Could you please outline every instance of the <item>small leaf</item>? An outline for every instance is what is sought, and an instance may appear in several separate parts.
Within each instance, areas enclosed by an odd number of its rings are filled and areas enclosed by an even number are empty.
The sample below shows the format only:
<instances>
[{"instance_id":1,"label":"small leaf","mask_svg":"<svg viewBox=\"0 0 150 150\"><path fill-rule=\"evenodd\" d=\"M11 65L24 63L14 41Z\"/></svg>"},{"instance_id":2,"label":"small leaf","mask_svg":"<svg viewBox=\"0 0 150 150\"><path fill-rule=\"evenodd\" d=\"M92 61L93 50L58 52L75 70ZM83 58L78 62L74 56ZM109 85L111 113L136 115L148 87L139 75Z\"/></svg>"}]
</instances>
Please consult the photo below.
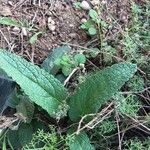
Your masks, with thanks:
<instances>
[{"instance_id":1,"label":"small leaf","mask_svg":"<svg viewBox=\"0 0 150 150\"><path fill-rule=\"evenodd\" d=\"M90 56L93 58L95 58L100 52L101 51L97 48L91 48L89 51Z\"/></svg>"},{"instance_id":2,"label":"small leaf","mask_svg":"<svg viewBox=\"0 0 150 150\"><path fill-rule=\"evenodd\" d=\"M98 15L96 11L92 9L90 9L89 14L89 15L95 22L98 18Z\"/></svg>"},{"instance_id":3,"label":"small leaf","mask_svg":"<svg viewBox=\"0 0 150 150\"><path fill-rule=\"evenodd\" d=\"M49 54L47 58L46 58L42 64L42 68L46 70L48 72L54 75L57 73L60 68L60 66L56 65L57 60L60 60L64 54L69 52L70 50L71 52L71 48L68 46L60 46L62 47L55 48L52 53Z\"/></svg>"},{"instance_id":4,"label":"small leaf","mask_svg":"<svg viewBox=\"0 0 150 150\"><path fill-rule=\"evenodd\" d=\"M86 58L84 54L76 54L74 57L75 61L79 64L84 64L86 62Z\"/></svg>"},{"instance_id":5,"label":"small leaf","mask_svg":"<svg viewBox=\"0 0 150 150\"><path fill-rule=\"evenodd\" d=\"M9 52L2 50L0 50L0 67L10 76L15 80L29 97L30 99L31 100L44 109L52 116L53 116L58 109L59 105L62 105L67 96L67 94L66 90L60 82L55 78L44 70L39 68L39 67L14 54L12 54Z\"/></svg>"},{"instance_id":6,"label":"small leaf","mask_svg":"<svg viewBox=\"0 0 150 150\"><path fill-rule=\"evenodd\" d=\"M97 31L95 27L90 27L88 30L89 34L92 35L96 35Z\"/></svg>"},{"instance_id":7,"label":"small leaf","mask_svg":"<svg viewBox=\"0 0 150 150\"><path fill-rule=\"evenodd\" d=\"M83 29L87 29L88 30L92 25L93 27L93 21L91 20L89 20L85 22L80 26L82 30Z\"/></svg>"},{"instance_id":8,"label":"small leaf","mask_svg":"<svg viewBox=\"0 0 150 150\"><path fill-rule=\"evenodd\" d=\"M0 24L5 25L19 27L23 27L23 24L17 21L16 20L9 17L0 17Z\"/></svg>"},{"instance_id":9,"label":"small leaf","mask_svg":"<svg viewBox=\"0 0 150 150\"><path fill-rule=\"evenodd\" d=\"M76 122L76 121L80 120L81 117L87 114L96 113L102 105L103 104L111 98L125 83L127 81L132 77L137 70L137 66L135 64L127 63L120 63L118 64L112 65L111 67L107 67L107 68L92 75L85 80L85 82L82 82L79 86L74 95L71 96L69 100L69 107L70 105L69 115L72 121Z\"/></svg>"},{"instance_id":10,"label":"small leaf","mask_svg":"<svg viewBox=\"0 0 150 150\"><path fill-rule=\"evenodd\" d=\"M70 150L94 150L94 148L90 143L90 141L86 133L84 132L80 133L79 135L75 135L75 139L74 139L70 141L69 142L69 146Z\"/></svg>"},{"instance_id":11,"label":"small leaf","mask_svg":"<svg viewBox=\"0 0 150 150\"><path fill-rule=\"evenodd\" d=\"M38 32L36 33L31 37L29 41L31 45L32 44L35 44L37 40L39 35L43 33L42 32Z\"/></svg>"}]
</instances>

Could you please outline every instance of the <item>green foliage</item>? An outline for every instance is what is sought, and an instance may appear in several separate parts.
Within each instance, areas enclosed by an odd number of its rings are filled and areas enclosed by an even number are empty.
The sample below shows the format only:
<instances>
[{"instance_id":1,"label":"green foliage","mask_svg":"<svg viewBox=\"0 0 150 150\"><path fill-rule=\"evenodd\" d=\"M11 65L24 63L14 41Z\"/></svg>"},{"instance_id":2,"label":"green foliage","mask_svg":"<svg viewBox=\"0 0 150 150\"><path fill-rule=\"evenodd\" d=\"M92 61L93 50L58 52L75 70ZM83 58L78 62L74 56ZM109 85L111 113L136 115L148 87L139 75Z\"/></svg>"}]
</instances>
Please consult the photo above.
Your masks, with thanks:
<instances>
[{"instance_id":1,"label":"green foliage","mask_svg":"<svg viewBox=\"0 0 150 150\"><path fill-rule=\"evenodd\" d=\"M127 86L128 86L130 91L137 92L144 90L144 84L145 86L144 79L141 77L136 75L128 81Z\"/></svg>"},{"instance_id":2,"label":"green foliage","mask_svg":"<svg viewBox=\"0 0 150 150\"><path fill-rule=\"evenodd\" d=\"M17 114L22 118L22 121L23 119L25 123L30 123L32 120L34 112L34 104L30 102L30 100L26 97L22 97L19 103L16 107Z\"/></svg>"},{"instance_id":3,"label":"green foliage","mask_svg":"<svg viewBox=\"0 0 150 150\"><path fill-rule=\"evenodd\" d=\"M125 150L149 150L150 148L150 144L149 146L150 139L149 138L145 138L145 140L144 141L137 138L133 138L135 139L131 139L129 140L124 142L125 148L126 146Z\"/></svg>"},{"instance_id":4,"label":"green foliage","mask_svg":"<svg viewBox=\"0 0 150 150\"><path fill-rule=\"evenodd\" d=\"M9 17L0 17L0 24L4 25L13 26L20 27L24 27L24 25L20 22L19 22L16 20Z\"/></svg>"},{"instance_id":5,"label":"green foliage","mask_svg":"<svg viewBox=\"0 0 150 150\"><path fill-rule=\"evenodd\" d=\"M92 9L90 9L89 12L90 19L83 23L82 22L81 28L87 30L90 36L91 35L92 36L97 34L97 31L96 24L100 23L100 21L98 15L96 11Z\"/></svg>"},{"instance_id":6,"label":"green foliage","mask_svg":"<svg viewBox=\"0 0 150 150\"><path fill-rule=\"evenodd\" d=\"M102 45L101 43L102 49L102 50L104 53L103 54L104 60L106 63L110 63L108 62L112 63L113 61L113 55L114 57L117 53L116 49L109 45L108 44L106 41L103 41Z\"/></svg>"},{"instance_id":7,"label":"green foliage","mask_svg":"<svg viewBox=\"0 0 150 150\"><path fill-rule=\"evenodd\" d=\"M67 94L65 89L61 83L51 75L46 72L38 67L15 55L5 51L1 50L0 53L0 67L19 84L24 91L29 97L30 99L38 105L39 105L44 109L52 116L54 116L59 106L63 104L65 99L66 99Z\"/></svg>"},{"instance_id":8,"label":"green foliage","mask_svg":"<svg viewBox=\"0 0 150 150\"><path fill-rule=\"evenodd\" d=\"M77 2L73 3L74 7L78 9L81 9L81 2Z\"/></svg>"},{"instance_id":9,"label":"green foliage","mask_svg":"<svg viewBox=\"0 0 150 150\"><path fill-rule=\"evenodd\" d=\"M77 65L84 64L86 62L86 58L84 54L77 54L74 56L74 60L79 64Z\"/></svg>"},{"instance_id":10,"label":"green foliage","mask_svg":"<svg viewBox=\"0 0 150 150\"><path fill-rule=\"evenodd\" d=\"M86 61L86 56L83 54L76 54L73 56L69 55L65 55L61 57L63 58L58 59L54 62L57 67L60 68L61 68L62 72L65 76L67 76L72 72L74 68L82 66L82 63L83 65Z\"/></svg>"},{"instance_id":11,"label":"green foliage","mask_svg":"<svg viewBox=\"0 0 150 150\"><path fill-rule=\"evenodd\" d=\"M96 35L97 31L95 27L90 27L88 30L89 34L92 35Z\"/></svg>"},{"instance_id":12,"label":"green foliage","mask_svg":"<svg viewBox=\"0 0 150 150\"><path fill-rule=\"evenodd\" d=\"M68 76L76 66L74 61L73 58L70 57L66 55L65 55L60 59L59 59L55 62L56 66L57 66L62 69L62 73L66 76Z\"/></svg>"},{"instance_id":13,"label":"green foliage","mask_svg":"<svg viewBox=\"0 0 150 150\"><path fill-rule=\"evenodd\" d=\"M42 32L39 32L35 33L32 37L31 36L29 40L30 44L35 44L38 39L38 37L41 33L42 35Z\"/></svg>"},{"instance_id":14,"label":"green foliage","mask_svg":"<svg viewBox=\"0 0 150 150\"><path fill-rule=\"evenodd\" d=\"M50 125L48 133L42 130L39 130L34 134L32 139L30 143L22 148L25 150L37 149L46 150L57 150L63 148L64 150L67 149L68 146L64 143L66 143L66 138L64 136L57 134L55 127L51 126Z\"/></svg>"},{"instance_id":15,"label":"green foliage","mask_svg":"<svg viewBox=\"0 0 150 150\"><path fill-rule=\"evenodd\" d=\"M67 93L65 89L61 83L51 75L45 71L14 54L1 50L0 53L0 67L19 84L24 91L29 97L29 99L25 95L21 96L15 97L16 101L13 105L17 111L17 115L22 121L27 122L20 125L18 130L14 131L8 130L7 137L10 145L15 148L20 148L31 142L28 146L24 147L27 149L35 149L39 147L46 150L53 149L66 148L70 147L71 150L78 149L86 149L93 150L94 148L90 143L90 141L87 136L86 133L82 132L78 135L76 135L67 142L68 134L67 138L57 133L55 129L51 128L50 132L45 133L45 130L39 130L37 134L35 134L32 140L32 136L35 131L35 127L37 124L34 125L32 120L34 111L34 105L30 102L30 98L34 102L38 105L45 109L52 116L59 120L63 116L67 116L68 106L65 101L67 97ZM112 97L124 84L128 80L133 76L137 69L136 64L126 63L122 63L116 64L103 70L97 72L86 79L79 86L75 93L68 98L69 108L69 116L71 121L75 122L79 120L84 115L92 113L96 113L102 105ZM67 66L72 65L77 67L86 62L86 56L83 54L76 54L71 57L63 55L60 60L54 61L59 65ZM115 127L114 124L110 124L110 122L104 122L104 124L100 126L100 130L105 134L112 131Z\"/></svg>"},{"instance_id":16,"label":"green foliage","mask_svg":"<svg viewBox=\"0 0 150 150\"><path fill-rule=\"evenodd\" d=\"M43 69L44 69L48 72L54 75L56 75L60 68L59 65L56 65L56 62L61 59L64 55L70 51L71 51L71 48L68 46L63 46L53 49L53 52L49 54L47 58L43 61L42 65L41 65Z\"/></svg>"},{"instance_id":17,"label":"green foliage","mask_svg":"<svg viewBox=\"0 0 150 150\"><path fill-rule=\"evenodd\" d=\"M94 113L96 113L100 107L114 95L124 84L127 81L131 78L136 71L137 69L136 65L128 63L119 63L121 64L116 64L103 70L104 71L99 71L88 78L87 78L85 82L81 83L75 93L75 94L72 95L69 100L69 107L70 105L69 115L71 120L76 122L77 121L83 116L87 114Z\"/></svg>"},{"instance_id":18,"label":"green foliage","mask_svg":"<svg viewBox=\"0 0 150 150\"><path fill-rule=\"evenodd\" d=\"M9 130L7 134L7 137L10 143L9 144L15 149L16 149L20 148L29 143L32 138L33 130L32 126L30 125L32 124L27 124L23 123L19 126L18 130Z\"/></svg>"},{"instance_id":19,"label":"green foliage","mask_svg":"<svg viewBox=\"0 0 150 150\"><path fill-rule=\"evenodd\" d=\"M81 150L94 150L94 148L90 143L90 141L88 137L85 132L80 133L79 135L75 135L73 140L72 138L69 142L69 146L70 150L78 150L76 149Z\"/></svg>"},{"instance_id":20,"label":"green foliage","mask_svg":"<svg viewBox=\"0 0 150 150\"><path fill-rule=\"evenodd\" d=\"M115 95L114 98L115 99L117 108L116 109L119 113L126 114L133 116L136 116L138 111L140 107L140 106L137 96L133 95L128 95L130 96L124 97L121 93L120 95L119 93Z\"/></svg>"},{"instance_id":21,"label":"green foliage","mask_svg":"<svg viewBox=\"0 0 150 150\"><path fill-rule=\"evenodd\" d=\"M104 121L97 126L94 130L95 134L103 135L111 132L115 130L116 128L116 123L113 121L105 120L107 121Z\"/></svg>"}]
</instances>

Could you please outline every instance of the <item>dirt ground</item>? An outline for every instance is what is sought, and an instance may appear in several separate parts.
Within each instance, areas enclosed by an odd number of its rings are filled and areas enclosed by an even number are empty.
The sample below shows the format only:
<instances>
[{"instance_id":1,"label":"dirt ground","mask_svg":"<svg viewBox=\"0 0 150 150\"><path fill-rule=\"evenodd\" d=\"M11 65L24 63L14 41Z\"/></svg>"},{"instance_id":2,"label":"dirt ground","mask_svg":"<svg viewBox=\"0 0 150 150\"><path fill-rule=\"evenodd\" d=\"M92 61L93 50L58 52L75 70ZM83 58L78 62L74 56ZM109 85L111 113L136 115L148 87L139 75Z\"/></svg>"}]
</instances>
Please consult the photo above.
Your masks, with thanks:
<instances>
[{"instance_id":1,"label":"dirt ground","mask_svg":"<svg viewBox=\"0 0 150 150\"><path fill-rule=\"evenodd\" d=\"M19 0L21 1L13 0L0 0L0 17L10 17L15 19L21 22L25 22L28 27L36 29L34 31L23 28L13 27L2 25L0 25L0 47L4 49L8 49L26 58L36 64L42 63L41 62L53 48L64 43L72 43L72 44L85 46L89 40L89 38L86 33L86 32L80 29L81 22L83 18L88 19L88 12L84 10L80 10L74 7L73 3L78 2L75 0ZM130 5L128 0L103 0L101 3L105 9L101 10L102 14L101 17L111 24L114 21L111 16L117 21L111 29L105 33L107 38L111 40L115 38L117 34L121 32L122 27L125 27L128 22L130 18L130 9L129 5ZM43 32L38 37L37 43L31 45L29 41L30 37L38 32ZM52 27L49 26L49 22L53 23Z\"/></svg>"}]
</instances>

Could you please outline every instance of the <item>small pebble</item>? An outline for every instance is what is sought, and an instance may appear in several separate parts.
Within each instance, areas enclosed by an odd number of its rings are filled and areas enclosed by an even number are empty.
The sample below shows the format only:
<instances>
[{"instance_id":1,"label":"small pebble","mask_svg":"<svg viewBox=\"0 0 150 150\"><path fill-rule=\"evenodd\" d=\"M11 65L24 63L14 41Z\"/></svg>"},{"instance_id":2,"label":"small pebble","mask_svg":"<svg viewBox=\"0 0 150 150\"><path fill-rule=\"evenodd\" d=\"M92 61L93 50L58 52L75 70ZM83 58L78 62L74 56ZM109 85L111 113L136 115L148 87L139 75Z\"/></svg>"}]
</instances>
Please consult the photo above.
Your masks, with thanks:
<instances>
[{"instance_id":1,"label":"small pebble","mask_svg":"<svg viewBox=\"0 0 150 150\"><path fill-rule=\"evenodd\" d=\"M82 1L80 6L81 6L82 9L86 10L90 10L91 8L88 2L86 1Z\"/></svg>"},{"instance_id":2,"label":"small pebble","mask_svg":"<svg viewBox=\"0 0 150 150\"><path fill-rule=\"evenodd\" d=\"M22 30L22 34L23 36L27 36L27 32L26 28L23 27Z\"/></svg>"},{"instance_id":3,"label":"small pebble","mask_svg":"<svg viewBox=\"0 0 150 150\"><path fill-rule=\"evenodd\" d=\"M13 31L18 32L20 31L20 28L19 27L15 27L14 26Z\"/></svg>"},{"instance_id":4,"label":"small pebble","mask_svg":"<svg viewBox=\"0 0 150 150\"><path fill-rule=\"evenodd\" d=\"M69 36L71 38L76 38L76 33L70 33Z\"/></svg>"},{"instance_id":5,"label":"small pebble","mask_svg":"<svg viewBox=\"0 0 150 150\"><path fill-rule=\"evenodd\" d=\"M49 30L54 31L55 31L56 27L55 25L51 25L47 27L49 27Z\"/></svg>"},{"instance_id":6,"label":"small pebble","mask_svg":"<svg viewBox=\"0 0 150 150\"><path fill-rule=\"evenodd\" d=\"M86 18L82 18L81 21L81 23L83 23L87 22L87 19Z\"/></svg>"}]
</instances>

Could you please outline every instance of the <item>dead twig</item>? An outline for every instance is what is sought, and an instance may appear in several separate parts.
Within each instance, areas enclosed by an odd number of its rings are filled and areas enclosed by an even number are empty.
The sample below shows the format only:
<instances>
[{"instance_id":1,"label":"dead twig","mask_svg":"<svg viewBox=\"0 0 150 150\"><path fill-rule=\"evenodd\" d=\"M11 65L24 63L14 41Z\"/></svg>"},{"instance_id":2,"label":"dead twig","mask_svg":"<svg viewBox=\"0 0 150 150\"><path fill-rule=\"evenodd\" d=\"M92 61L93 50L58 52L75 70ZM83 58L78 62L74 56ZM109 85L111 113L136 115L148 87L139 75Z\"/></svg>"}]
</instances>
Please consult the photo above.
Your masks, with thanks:
<instances>
[{"instance_id":1,"label":"dead twig","mask_svg":"<svg viewBox=\"0 0 150 150\"><path fill-rule=\"evenodd\" d=\"M112 107L113 103L112 101L110 104L99 113L95 114L88 114L82 117L79 123L76 133L77 135L83 130L87 128L92 129L101 122L109 116L107 115L110 115L114 110L114 108L110 110L108 109ZM82 127L81 126L83 122L85 119L86 118L91 116L95 116L93 119Z\"/></svg>"}]
</instances>

